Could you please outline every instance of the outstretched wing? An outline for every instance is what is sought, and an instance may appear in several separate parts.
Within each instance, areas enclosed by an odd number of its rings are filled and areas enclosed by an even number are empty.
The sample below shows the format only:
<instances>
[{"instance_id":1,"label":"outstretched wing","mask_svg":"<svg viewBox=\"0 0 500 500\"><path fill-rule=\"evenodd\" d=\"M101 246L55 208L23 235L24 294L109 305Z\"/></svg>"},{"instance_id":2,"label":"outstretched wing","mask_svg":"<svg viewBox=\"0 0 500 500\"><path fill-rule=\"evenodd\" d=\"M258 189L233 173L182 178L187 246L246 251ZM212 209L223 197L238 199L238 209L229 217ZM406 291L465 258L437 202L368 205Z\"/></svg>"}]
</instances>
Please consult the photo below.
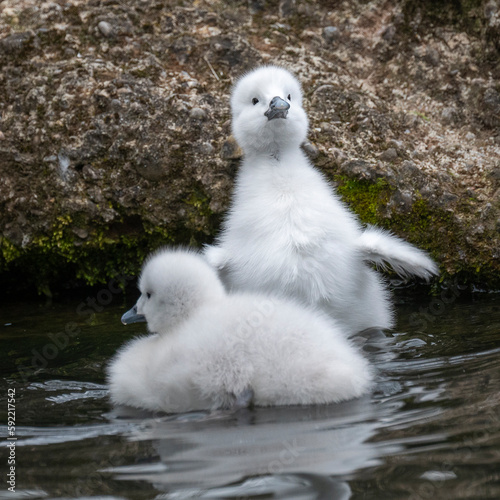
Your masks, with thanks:
<instances>
[{"instance_id":1,"label":"outstretched wing","mask_svg":"<svg viewBox=\"0 0 500 500\"><path fill-rule=\"evenodd\" d=\"M419 276L428 280L432 275L437 275L439 271L438 267L433 260L429 257L427 253L382 229L369 226L365 230L361 235L357 242L358 248L360 250L364 260L371 262L383 268L391 267L399 275L405 277L411 275Z\"/></svg>"}]
</instances>

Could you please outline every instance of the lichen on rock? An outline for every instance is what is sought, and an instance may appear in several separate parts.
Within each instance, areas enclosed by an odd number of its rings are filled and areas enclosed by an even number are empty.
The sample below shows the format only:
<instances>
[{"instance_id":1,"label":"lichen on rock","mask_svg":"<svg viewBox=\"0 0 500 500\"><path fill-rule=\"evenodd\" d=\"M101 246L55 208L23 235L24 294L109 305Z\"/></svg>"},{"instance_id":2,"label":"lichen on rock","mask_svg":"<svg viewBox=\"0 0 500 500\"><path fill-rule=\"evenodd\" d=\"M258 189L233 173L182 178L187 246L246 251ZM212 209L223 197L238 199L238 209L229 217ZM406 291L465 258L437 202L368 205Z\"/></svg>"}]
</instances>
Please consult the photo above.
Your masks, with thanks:
<instances>
[{"instance_id":1,"label":"lichen on rock","mask_svg":"<svg viewBox=\"0 0 500 500\"><path fill-rule=\"evenodd\" d=\"M198 246L213 239L230 199L234 175L241 152L231 137L229 103L230 86L244 71L259 64L281 64L295 72L303 83L311 128L305 150L365 223L377 223L430 251L445 272L491 288L500 286L500 188L498 171L500 167L499 9L496 0L441 2L382 1L336 3L300 1L224 2L111 2L72 0L65 2L5 1L0 6L0 250L0 274L7 290L45 290L104 282L119 271L137 274L142 258L157 245L182 243Z\"/></svg>"}]
</instances>

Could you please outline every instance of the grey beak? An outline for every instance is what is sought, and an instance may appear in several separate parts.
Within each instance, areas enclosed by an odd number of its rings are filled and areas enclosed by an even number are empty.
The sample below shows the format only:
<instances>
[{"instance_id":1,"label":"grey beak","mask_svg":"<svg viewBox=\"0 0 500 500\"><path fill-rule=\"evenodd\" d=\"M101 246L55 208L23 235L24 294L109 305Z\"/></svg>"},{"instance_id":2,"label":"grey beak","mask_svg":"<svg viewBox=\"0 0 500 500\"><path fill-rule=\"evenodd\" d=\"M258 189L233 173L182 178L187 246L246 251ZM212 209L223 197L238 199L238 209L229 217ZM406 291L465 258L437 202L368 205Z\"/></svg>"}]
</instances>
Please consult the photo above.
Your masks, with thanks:
<instances>
[{"instance_id":1,"label":"grey beak","mask_svg":"<svg viewBox=\"0 0 500 500\"><path fill-rule=\"evenodd\" d=\"M141 315L137 313L137 305L135 305L135 306L125 313L123 315L121 318L121 322L125 325L134 323L139 322L146 322L146 319L144 315Z\"/></svg>"},{"instance_id":2,"label":"grey beak","mask_svg":"<svg viewBox=\"0 0 500 500\"><path fill-rule=\"evenodd\" d=\"M270 120L277 118L286 118L288 111L290 107L290 104L281 98L277 96L271 100L268 110L265 112L265 116Z\"/></svg>"}]
</instances>

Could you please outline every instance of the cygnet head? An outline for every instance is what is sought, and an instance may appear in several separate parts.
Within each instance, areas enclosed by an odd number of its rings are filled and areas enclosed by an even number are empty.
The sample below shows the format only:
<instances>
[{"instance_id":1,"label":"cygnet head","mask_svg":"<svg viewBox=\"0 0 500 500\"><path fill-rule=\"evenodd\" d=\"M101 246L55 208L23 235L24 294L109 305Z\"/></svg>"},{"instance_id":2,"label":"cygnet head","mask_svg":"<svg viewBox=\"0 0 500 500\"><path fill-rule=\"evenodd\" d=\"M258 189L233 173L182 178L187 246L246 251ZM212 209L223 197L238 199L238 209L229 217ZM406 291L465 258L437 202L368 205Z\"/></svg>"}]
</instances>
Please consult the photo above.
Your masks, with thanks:
<instances>
[{"instance_id":1,"label":"cygnet head","mask_svg":"<svg viewBox=\"0 0 500 500\"><path fill-rule=\"evenodd\" d=\"M201 256L193 252L178 250L163 249L153 254L145 261L139 281L139 287L141 295L134 307L122 316L122 323L127 324L140 321L147 321L148 329L154 333L165 333L171 330L188 318L196 309L207 302L221 298L226 294L223 286L215 271Z\"/></svg>"},{"instance_id":2,"label":"cygnet head","mask_svg":"<svg viewBox=\"0 0 500 500\"><path fill-rule=\"evenodd\" d=\"M302 107L302 93L299 81L289 72L283 68L272 66L265 66L256 69L242 77L235 86L232 92L231 101L233 134L245 154L260 153L266 153L275 154L280 151L292 147L299 147L306 137L308 128L308 118Z\"/></svg>"}]
</instances>

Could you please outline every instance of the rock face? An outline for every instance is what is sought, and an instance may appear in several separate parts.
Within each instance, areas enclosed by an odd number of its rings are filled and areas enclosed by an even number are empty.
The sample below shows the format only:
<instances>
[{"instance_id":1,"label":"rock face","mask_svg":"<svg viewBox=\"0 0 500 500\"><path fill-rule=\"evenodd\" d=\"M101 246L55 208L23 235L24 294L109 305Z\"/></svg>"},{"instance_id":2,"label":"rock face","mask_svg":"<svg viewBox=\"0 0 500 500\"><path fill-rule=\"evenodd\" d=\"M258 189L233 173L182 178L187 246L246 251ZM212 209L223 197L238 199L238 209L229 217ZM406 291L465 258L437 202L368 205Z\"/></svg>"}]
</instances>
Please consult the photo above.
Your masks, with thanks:
<instances>
[{"instance_id":1,"label":"rock face","mask_svg":"<svg viewBox=\"0 0 500 500\"><path fill-rule=\"evenodd\" d=\"M304 85L311 129L305 149L364 222L378 224L430 251L446 272L491 287L500 286L500 6L494 0L459 2L436 10L435 2L385 1L322 2L296 1L225 2L214 0L194 3L122 0L46 2L5 0L0 6L0 275L5 289L22 291L103 282L121 273L136 273L145 254L151 249L168 243L200 245L213 239L229 201L240 151L230 134L229 94L232 82L246 70L262 63L282 64L296 73Z\"/></svg>"}]
</instances>

